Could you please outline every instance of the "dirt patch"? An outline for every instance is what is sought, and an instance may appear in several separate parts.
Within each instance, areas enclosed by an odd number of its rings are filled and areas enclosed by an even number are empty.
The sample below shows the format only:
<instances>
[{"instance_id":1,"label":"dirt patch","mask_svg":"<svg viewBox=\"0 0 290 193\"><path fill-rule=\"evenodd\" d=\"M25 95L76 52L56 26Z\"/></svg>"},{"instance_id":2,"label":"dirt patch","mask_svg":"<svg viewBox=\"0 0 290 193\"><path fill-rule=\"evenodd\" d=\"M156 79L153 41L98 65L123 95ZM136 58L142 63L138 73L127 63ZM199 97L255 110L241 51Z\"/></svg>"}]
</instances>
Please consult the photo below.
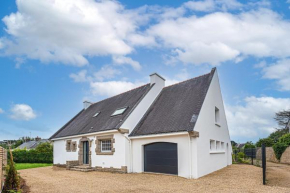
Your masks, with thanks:
<instances>
[{"instance_id":1,"label":"dirt patch","mask_svg":"<svg viewBox=\"0 0 290 193\"><path fill-rule=\"evenodd\" d=\"M27 186L26 181L25 179L21 178L20 179L20 188L22 193L29 193L30 191L29 186Z\"/></svg>"},{"instance_id":2,"label":"dirt patch","mask_svg":"<svg viewBox=\"0 0 290 193\"><path fill-rule=\"evenodd\" d=\"M285 187L290 188L290 165L277 163L267 162L266 177L267 181L267 185L274 186Z\"/></svg>"},{"instance_id":3,"label":"dirt patch","mask_svg":"<svg viewBox=\"0 0 290 193\"><path fill-rule=\"evenodd\" d=\"M151 174L116 174L104 172L92 172L86 173L74 171L70 171L60 168L56 168L50 167L30 169L20 171L21 176L26 180L31 192L60 192L64 193L83 192L161 192L232 192L285 192L290 192L290 188L273 186L266 186L262 185L262 170L261 168L249 165L233 165L196 180L191 180L175 176Z\"/></svg>"}]
</instances>

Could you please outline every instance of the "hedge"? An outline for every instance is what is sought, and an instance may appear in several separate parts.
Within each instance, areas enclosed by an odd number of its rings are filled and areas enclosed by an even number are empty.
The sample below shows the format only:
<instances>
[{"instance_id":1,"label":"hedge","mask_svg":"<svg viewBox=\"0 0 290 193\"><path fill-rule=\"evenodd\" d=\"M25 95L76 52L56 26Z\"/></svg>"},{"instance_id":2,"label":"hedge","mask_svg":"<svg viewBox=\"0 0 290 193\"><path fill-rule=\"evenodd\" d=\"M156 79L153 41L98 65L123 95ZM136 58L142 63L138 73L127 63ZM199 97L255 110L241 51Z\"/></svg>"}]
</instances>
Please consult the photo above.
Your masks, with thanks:
<instances>
[{"instance_id":1,"label":"hedge","mask_svg":"<svg viewBox=\"0 0 290 193\"><path fill-rule=\"evenodd\" d=\"M287 144L279 142L277 142L277 143L273 145L273 148L277 159L280 160L281 157L283 153L286 149L288 146Z\"/></svg>"},{"instance_id":2,"label":"hedge","mask_svg":"<svg viewBox=\"0 0 290 193\"><path fill-rule=\"evenodd\" d=\"M33 150L15 150L11 153L13 154L14 162L19 163L53 163L53 153L51 152L39 152L35 150L31 149Z\"/></svg>"}]
</instances>

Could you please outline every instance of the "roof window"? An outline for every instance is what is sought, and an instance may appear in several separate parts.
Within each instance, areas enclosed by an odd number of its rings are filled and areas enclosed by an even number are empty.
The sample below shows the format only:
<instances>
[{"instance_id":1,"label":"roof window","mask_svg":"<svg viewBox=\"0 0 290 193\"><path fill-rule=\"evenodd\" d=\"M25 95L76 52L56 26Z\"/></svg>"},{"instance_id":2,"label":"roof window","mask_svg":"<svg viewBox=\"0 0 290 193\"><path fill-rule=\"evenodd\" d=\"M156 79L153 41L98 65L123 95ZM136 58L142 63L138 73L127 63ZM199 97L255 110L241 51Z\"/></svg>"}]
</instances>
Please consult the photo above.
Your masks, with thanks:
<instances>
[{"instance_id":1,"label":"roof window","mask_svg":"<svg viewBox=\"0 0 290 193\"><path fill-rule=\"evenodd\" d=\"M93 117L97 117L100 113L101 112L97 112Z\"/></svg>"},{"instance_id":2,"label":"roof window","mask_svg":"<svg viewBox=\"0 0 290 193\"><path fill-rule=\"evenodd\" d=\"M120 108L114 111L114 113L110 116L120 115L124 113L126 111L127 107L122 107L124 108Z\"/></svg>"}]
</instances>

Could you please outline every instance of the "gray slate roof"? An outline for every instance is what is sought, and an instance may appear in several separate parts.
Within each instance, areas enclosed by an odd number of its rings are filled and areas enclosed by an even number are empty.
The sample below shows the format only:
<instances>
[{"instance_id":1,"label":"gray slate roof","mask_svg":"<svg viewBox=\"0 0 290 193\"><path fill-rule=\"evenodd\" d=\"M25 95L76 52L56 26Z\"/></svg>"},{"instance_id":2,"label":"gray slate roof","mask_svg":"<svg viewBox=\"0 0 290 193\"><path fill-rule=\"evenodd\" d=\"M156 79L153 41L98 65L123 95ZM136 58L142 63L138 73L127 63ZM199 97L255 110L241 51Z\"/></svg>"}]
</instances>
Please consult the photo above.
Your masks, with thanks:
<instances>
[{"instance_id":1,"label":"gray slate roof","mask_svg":"<svg viewBox=\"0 0 290 193\"><path fill-rule=\"evenodd\" d=\"M211 72L207 74L173 85L164 88L159 96L151 106L142 119L135 128L129 136L135 136L155 134L176 132L187 131L193 131L196 121L200 111L207 92L213 76L215 71L214 67Z\"/></svg>"},{"instance_id":2,"label":"gray slate roof","mask_svg":"<svg viewBox=\"0 0 290 193\"><path fill-rule=\"evenodd\" d=\"M125 120L132 110L135 107L151 88L150 83L126 92L104 100L98 102L93 104L85 110L80 111L75 117L66 124L49 139L77 135L81 134L97 132L109 130L118 129ZM121 115L111 116L113 112L117 109L124 107L128 107L126 111ZM92 117L98 112L101 112L96 117Z\"/></svg>"},{"instance_id":3,"label":"gray slate roof","mask_svg":"<svg viewBox=\"0 0 290 193\"><path fill-rule=\"evenodd\" d=\"M47 139L42 139L38 141L32 141L26 142L17 147L17 148L22 149L26 149L24 148L28 149L32 149L36 148L39 144L47 142L49 142L49 140Z\"/></svg>"}]
</instances>

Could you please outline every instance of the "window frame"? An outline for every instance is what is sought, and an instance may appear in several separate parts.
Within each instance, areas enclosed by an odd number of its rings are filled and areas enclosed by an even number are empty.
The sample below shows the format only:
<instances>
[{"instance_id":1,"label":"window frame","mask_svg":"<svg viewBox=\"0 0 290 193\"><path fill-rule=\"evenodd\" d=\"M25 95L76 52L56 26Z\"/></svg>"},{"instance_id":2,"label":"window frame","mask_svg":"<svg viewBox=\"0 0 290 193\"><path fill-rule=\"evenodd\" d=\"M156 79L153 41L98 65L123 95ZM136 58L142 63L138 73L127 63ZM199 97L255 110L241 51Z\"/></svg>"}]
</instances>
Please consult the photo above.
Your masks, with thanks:
<instances>
[{"instance_id":1,"label":"window frame","mask_svg":"<svg viewBox=\"0 0 290 193\"><path fill-rule=\"evenodd\" d=\"M93 115L94 118L98 116L101 112L99 111L97 112Z\"/></svg>"},{"instance_id":2,"label":"window frame","mask_svg":"<svg viewBox=\"0 0 290 193\"><path fill-rule=\"evenodd\" d=\"M215 106L215 113L214 117L215 125L220 127L220 109L219 108Z\"/></svg>"}]
</instances>

